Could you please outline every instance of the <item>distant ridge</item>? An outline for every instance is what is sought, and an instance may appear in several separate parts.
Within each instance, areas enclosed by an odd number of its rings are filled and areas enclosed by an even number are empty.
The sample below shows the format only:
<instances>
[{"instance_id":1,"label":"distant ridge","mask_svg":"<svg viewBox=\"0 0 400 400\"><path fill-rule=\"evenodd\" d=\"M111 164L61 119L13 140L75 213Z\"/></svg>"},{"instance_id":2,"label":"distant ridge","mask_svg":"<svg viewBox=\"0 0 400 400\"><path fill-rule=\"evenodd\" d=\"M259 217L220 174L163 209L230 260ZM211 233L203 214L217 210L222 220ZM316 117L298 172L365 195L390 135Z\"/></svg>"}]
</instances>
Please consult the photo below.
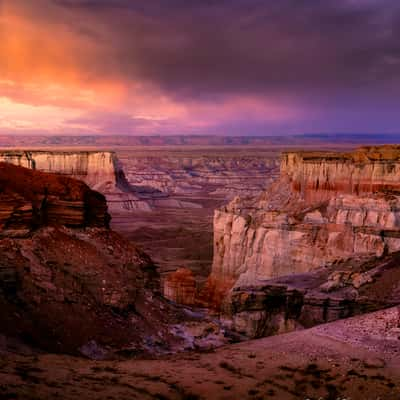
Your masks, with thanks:
<instances>
[{"instance_id":1,"label":"distant ridge","mask_svg":"<svg viewBox=\"0 0 400 400\"><path fill-rule=\"evenodd\" d=\"M299 146L303 145L350 144L358 145L361 144L371 145L400 143L400 134L364 134L360 133L354 134L323 133L319 134L311 133L313 134L304 134L284 136L227 136L195 135L181 135L163 136L159 135L145 136L129 136L117 135L97 136L93 135L81 136L63 136L59 135L53 136L30 136L0 135L0 147L6 148L11 147L46 146L191 146L211 146L244 146L248 145Z\"/></svg>"}]
</instances>

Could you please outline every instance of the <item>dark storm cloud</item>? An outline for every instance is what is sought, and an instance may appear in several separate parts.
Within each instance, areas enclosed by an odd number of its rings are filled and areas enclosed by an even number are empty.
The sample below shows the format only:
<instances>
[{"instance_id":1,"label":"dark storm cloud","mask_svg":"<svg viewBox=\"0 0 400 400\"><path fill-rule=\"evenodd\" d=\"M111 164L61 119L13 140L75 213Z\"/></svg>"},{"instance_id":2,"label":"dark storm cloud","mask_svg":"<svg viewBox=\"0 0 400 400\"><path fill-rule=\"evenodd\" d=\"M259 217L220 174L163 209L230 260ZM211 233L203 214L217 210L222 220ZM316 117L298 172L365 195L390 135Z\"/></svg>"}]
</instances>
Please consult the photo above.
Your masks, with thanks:
<instances>
[{"instance_id":1,"label":"dark storm cloud","mask_svg":"<svg viewBox=\"0 0 400 400\"><path fill-rule=\"evenodd\" d=\"M128 80L142 79L184 97L209 98L230 93L249 93L283 95L294 94L321 93L329 89L334 92L375 89L384 90L387 84L399 85L400 71L400 7L398 2L388 0L374 1L334 1L302 0L261 1L253 0L209 1L154 0L150 2L121 0L110 1L102 0L53 0L60 10L67 9L84 17L80 21L99 32L104 41L104 60L91 60L102 64L97 67L98 73L119 74ZM73 29L84 29L81 25Z\"/></svg>"},{"instance_id":2,"label":"dark storm cloud","mask_svg":"<svg viewBox=\"0 0 400 400\"><path fill-rule=\"evenodd\" d=\"M86 127L92 132L111 133L182 133L251 134L344 131L400 131L400 0L0 0L0 99L8 98L0 114L0 126L21 125L32 125L32 114L51 130L55 125L74 132ZM32 108L21 107L22 118L15 104L24 104ZM50 112L46 105L57 109ZM52 114L57 123L47 116Z\"/></svg>"}]
</instances>

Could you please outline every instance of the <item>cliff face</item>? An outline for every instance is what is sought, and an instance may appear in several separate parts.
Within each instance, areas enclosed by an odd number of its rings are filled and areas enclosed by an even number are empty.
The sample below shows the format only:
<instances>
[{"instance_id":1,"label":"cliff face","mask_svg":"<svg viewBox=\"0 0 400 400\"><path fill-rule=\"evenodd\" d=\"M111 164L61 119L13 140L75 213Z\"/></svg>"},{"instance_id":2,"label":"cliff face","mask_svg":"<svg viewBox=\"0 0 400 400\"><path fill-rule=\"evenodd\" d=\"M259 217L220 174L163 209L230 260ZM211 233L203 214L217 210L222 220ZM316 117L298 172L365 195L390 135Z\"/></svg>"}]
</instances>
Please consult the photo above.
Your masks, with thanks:
<instances>
[{"instance_id":1,"label":"cliff face","mask_svg":"<svg viewBox=\"0 0 400 400\"><path fill-rule=\"evenodd\" d=\"M0 161L5 162L35 170L69 176L83 181L94 190L98 191L105 195L111 212L118 211L126 211L138 209L142 211L149 211L150 207L148 203L136 196L126 179L121 164L116 156L114 152L99 151L101 152L91 151L10 151L0 151Z\"/></svg>"},{"instance_id":2,"label":"cliff face","mask_svg":"<svg viewBox=\"0 0 400 400\"><path fill-rule=\"evenodd\" d=\"M199 150L186 155L184 151L176 152L149 151L130 154L128 159L124 160L125 172L130 184L143 195L150 197L156 206L173 207L179 207L179 200L185 208L202 206L201 202L192 203L193 199L200 199L205 196L211 199L232 199L234 194L247 195L254 195L264 189L278 172L278 166L276 158L264 155L227 154L222 151L211 154L205 154Z\"/></svg>"},{"instance_id":3,"label":"cliff face","mask_svg":"<svg viewBox=\"0 0 400 400\"><path fill-rule=\"evenodd\" d=\"M116 159L115 154L111 152L86 152L82 151L76 152L44 151L4 151L0 153L0 161L11 163L20 166L45 172L67 175L83 181L95 190L99 190L103 184L117 184Z\"/></svg>"},{"instance_id":4,"label":"cliff face","mask_svg":"<svg viewBox=\"0 0 400 400\"><path fill-rule=\"evenodd\" d=\"M346 154L328 153L286 153L282 158L280 179L269 190L256 198L248 199L236 198L226 207L215 212L214 221L214 257L211 278L220 282L235 281L233 295L238 299L235 290L265 286L269 280L293 274L304 274L344 263L350 260L381 258L395 253L400 250L400 196L399 192L400 164L400 147L391 146L379 148L362 148L353 153ZM239 305L235 310L243 310Z\"/></svg>"},{"instance_id":5,"label":"cliff face","mask_svg":"<svg viewBox=\"0 0 400 400\"><path fill-rule=\"evenodd\" d=\"M329 199L340 193L345 193L358 195L380 191L400 189L400 146L384 146L380 147L363 147L352 153L285 153L282 158L281 167L281 174L285 174L290 177L292 191L299 192L306 201L312 202Z\"/></svg>"},{"instance_id":6,"label":"cliff face","mask_svg":"<svg viewBox=\"0 0 400 400\"><path fill-rule=\"evenodd\" d=\"M359 257L337 262L333 265L301 274L294 274L264 281L254 285L236 286L229 294L225 301L225 312L230 315L233 329L249 337L255 338L283 333L306 328L359 314L386 308L400 304L400 252L383 257Z\"/></svg>"},{"instance_id":7,"label":"cliff face","mask_svg":"<svg viewBox=\"0 0 400 400\"><path fill-rule=\"evenodd\" d=\"M214 219L214 251L213 274L223 278L237 278L241 284L296 273L305 272L347 258L357 256L379 256L400 250L400 197L392 195L376 195L365 197L350 195L340 195L323 204L304 209L296 213L263 210L257 209L255 214L241 214L244 210L238 211L238 205L231 204L227 211L216 211Z\"/></svg>"},{"instance_id":8,"label":"cliff face","mask_svg":"<svg viewBox=\"0 0 400 400\"><path fill-rule=\"evenodd\" d=\"M400 199L398 195L400 172L400 149L391 147L380 150L368 148L349 154L339 154L291 153L282 155L281 176L270 190L253 199L243 199L237 198L226 207L215 212L214 221L214 251L213 274L220 277L240 278L240 282L271 278L297 272L304 272L335 261L358 255L380 255L398 250L400 245L399 233Z\"/></svg>"}]
</instances>

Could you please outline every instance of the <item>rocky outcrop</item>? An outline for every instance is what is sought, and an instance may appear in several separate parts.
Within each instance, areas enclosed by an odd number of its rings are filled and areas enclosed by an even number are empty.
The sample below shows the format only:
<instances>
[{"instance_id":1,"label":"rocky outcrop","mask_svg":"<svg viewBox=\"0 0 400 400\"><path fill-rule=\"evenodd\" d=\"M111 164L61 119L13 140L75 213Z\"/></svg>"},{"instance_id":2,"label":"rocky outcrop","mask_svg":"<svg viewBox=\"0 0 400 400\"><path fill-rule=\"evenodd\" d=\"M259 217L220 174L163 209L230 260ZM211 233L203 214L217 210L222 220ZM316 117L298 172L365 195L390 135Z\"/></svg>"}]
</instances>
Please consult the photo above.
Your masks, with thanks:
<instances>
[{"instance_id":1,"label":"rocky outcrop","mask_svg":"<svg viewBox=\"0 0 400 400\"><path fill-rule=\"evenodd\" d=\"M104 196L92 190L83 182L64 176L45 173L0 162L0 333L21 338L31 344L54 351L81 353L95 357L103 357L127 347L132 354L159 351L165 351L178 340L167 324L179 320L180 316L160 295L160 286L158 273L151 259L132 244L108 228L109 217Z\"/></svg>"},{"instance_id":2,"label":"rocky outcrop","mask_svg":"<svg viewBox=\"0 0 400 400\"><path fill-rule=\"evenodd\" d=\"M75 151L71 152L67 151L2 151L0 154L0 161L11 163L20 166L45 172L54 173L70 176L76 179L82 180L95 190L101 190L103 185L111 184L116 185L118 173L116 156L113 152L99 151L101 152L89 151Z\"/></svg>"},{"instance_id":3,"label":"rocky outcrop","mask_svg":"<svg viewBox=\"0 0 400 400\"><path fill-rule=\"evenodd\" d=\"M257 279L266 279L298 272L305 272L341 259L361 255L381 255L399 250L400 216L400 198L397 194L396 170L400 170L400 159L396 165L396 154L400 154L400 148L384 147L380 154L378 149L363 148L354 153L341 155L335 153L323 155L311 153L283 154L281 166L281 178L266 192L254 199L235 198L228 206L216 211L214 218L214 251L213 274L219 277L240 278L240 282L253 282ZM348 182L347 187L343 182L345 175Z\"/></svg>"},{"instance_id":4,"label":"rocky outcrop","mask_svg":"<svg viewBox=\"0 0 400 400\"><path fill-rule=\"evenodd\" d=\"M67 177L43 173L5 163L0 163L0 236L18 236L27 234L39 226L52 225L62 225L74 227L108 227L110 218L107 209L106 201L103 195L92 190L85 183Z\"/></svg>"},{"instance_id":5,"label":"rocky outcrop","mask_svg":"<svg viewBox=\"0 0 400 400\"><path fill-rule=\"evenodd\" d=\"M377 194L363 197L351 195L340 195L325 203L303 208L296 212L258 209L255 213L244 213L243 209L238 210L239 205L233 203L225 210L216 212L214 217L215 237L213 274L220 277L235 278L239 279L240 284L253 283L258 280L267 279L289 274L305 272L337 261L356 256L379 256L400 250L400 197L393 195Z\"/></svg>"},{"instance_id":6,"label":"rocky outcrop","mask_svg":"<svg viewBox=\"0 0 400 400\"><path fill-rule=\"evenodd\" d=\"M81 180L93 189L100 192L106 196L109 207L111 213L116 212L125 212L133 210L150 211L151 208L147 201L138 197L134 190L127 181L121 164L114 152L101 151L22 151L7 150L0 152L0 161L5 162L35 170L66 176Z\"/></svg>"},{"instance_id":7,"label":"rocky outcrop","mask_svg":"<svg viewBox=\"0 0 400 400\"><path fill-rule=\"evenodd\" d=\"M248 199L236 198L227 206L215 212L214 221L214 256L211 279L221 282L234 281L231 313L242 316L238 326L252 326L250 321L244 322L247 317L264 321L266 328L261 329L262 335L274 329L278 332L284 328L270 328L277 323L266 321L260 310L264 312L271 299L275 298L284 312L289 312L285 305L294 302L304 304L319 302L313 294L310 300L301 293L280 287L270 286L270 280L294 274L311 274L320 269L328 269L334 266L356 260L380 259L400 251L400 195L398 182L400 173L400 147L394 146L375 148L361 148L353 153L346 154L334 153L287 153L282 156L280 179L267 191L256 198ZM253 335L260 335L255 331L260 327L257 321L257 329L249 328ZM339 311L336 316L348 315L348 311ZM256 293L255 303L246 298L252 299L254 288ZM289 320L300 321L302 316L298 316ZM339 303L348 301L338 296ZM352 312L356 312L357 306L351 306ZM259 312L256 319L253 311ZM321 323L325 318L316 318ZM358 298L355 303L361 304Z\"/></svg>"},{"instance_id":8,"label":"rocky outcrop","mask_svg":"<svg viewBox=\"0 0 400 400\"><path fill-rule=\"evenodd\" d=\"M399 180L400 174L400 146L382 146L380 147L362 147L352 153L285 153L282 158L281 169L281 174L286 174L290 179L292 190L299 193L307 201L312 202L330 199L340 193L345 193L359 195L392 190L400 190Z\"/></svg>"},{"instance_id":9,"label":"rocky outcrop","mask_svg":"<svg viewBox=\"0 0 400 400\"><path fill-rule=\"evenodd\" d=\"M179 304L190 305L194 305L196 296L196 283L195 278L192 271L186 268L179 268L174 272L168 275L164 283L164 293L163 293L166 298Z\"/></svg>"},{"instance_id":10,"label":"rocky outcrop","mask_svg":"<svg viewBox=\"0 0 400 400\"><path fill-rule=\"evenodd\" d=\"M384 257L353 259L303 274L295 274L273 279L251 286L236 286L230 293L225 302L225 312L232 317L232 328L240 333L253 338L273 335L306 328L359 314L381 309L400 304L400 252Z\"/></svg>"}]
</instances>

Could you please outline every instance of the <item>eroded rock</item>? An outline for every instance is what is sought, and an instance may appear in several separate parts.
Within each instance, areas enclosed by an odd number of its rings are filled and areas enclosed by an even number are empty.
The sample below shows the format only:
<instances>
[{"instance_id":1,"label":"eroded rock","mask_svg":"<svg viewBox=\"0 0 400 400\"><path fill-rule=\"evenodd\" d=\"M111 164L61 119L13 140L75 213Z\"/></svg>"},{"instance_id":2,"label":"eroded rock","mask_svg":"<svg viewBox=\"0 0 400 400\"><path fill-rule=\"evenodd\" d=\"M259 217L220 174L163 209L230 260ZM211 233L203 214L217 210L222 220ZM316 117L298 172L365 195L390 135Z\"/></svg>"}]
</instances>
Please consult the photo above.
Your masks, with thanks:
<instances>
[{"instance_id":1,"label":"eroded rock","mask_svg":"<svg viewBox=\"0 0 400 400\"><path fill-rule=\"evenodd\" d=\"M306 327L374 309L396 304L400 278L395 265L400 247L400 146L384 146L375 148L362 148L352 153L286 153L282 157L280 178L266 191L254 198L236 198L226 206L216 211L214 217L214 257L211 276L219 282L233 282L233 289L225 303L238 329L254 337L295 329L296 325ZM395 279L383 298L375 295L380 285L389 288L387 282L391 277ZM285 276L290 277L290 286L285 283Z\"/></svg>"}]
</instances>

